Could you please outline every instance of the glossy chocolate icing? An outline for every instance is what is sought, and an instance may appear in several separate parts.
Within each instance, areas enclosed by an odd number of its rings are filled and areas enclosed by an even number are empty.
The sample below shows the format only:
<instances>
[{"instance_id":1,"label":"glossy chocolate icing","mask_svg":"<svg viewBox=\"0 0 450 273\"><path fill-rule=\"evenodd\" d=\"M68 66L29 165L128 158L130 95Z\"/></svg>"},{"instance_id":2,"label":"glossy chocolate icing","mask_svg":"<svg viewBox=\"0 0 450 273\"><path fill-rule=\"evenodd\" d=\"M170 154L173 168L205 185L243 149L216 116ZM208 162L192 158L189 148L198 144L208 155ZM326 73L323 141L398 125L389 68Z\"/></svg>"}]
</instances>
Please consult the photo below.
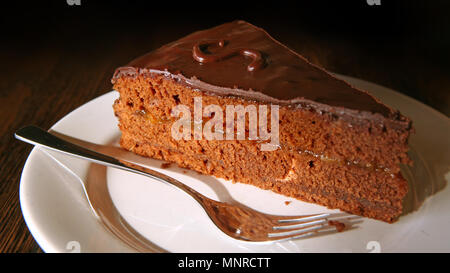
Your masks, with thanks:
<instances>
[{"instance_id":1,"label":"glossy chocolate icing","mask_svg":"<svg viewBox=\"0 0 450 273\"><path fill-rule=\"evenodd\" d=\"M223 40L208 42L200 42L195 44L192 50L192 55L194 59L203 64L210 62L217 62L234 56L239 54L243 56L247 56L253 59L247 67L247 71L252 72L260 69L265 66L265 62L261 52L257 50L251 49L245 49L233 48L223 49L228 42L222 39ZM221 50L217 53L212 53L214 54L204 52L210 45L218 45Z\"/></svg>"},{"instance_id":2,"label":"glossy chocolate icing","mask_svg":"<svg viewBox=\"0 0 450 273\"><path fill-rule=\"evenodd\" d=\"M410 121L366 92L352 87L347 83L336 78L324 70L308 62L305 58L291 50L274 39L262 29L243 21L235 21L209 29L196 32L153 51L134 60L126 66L117 69L112 81L123 76L136 76L140 74L162 74L177 81L210 94L221 96L235 96L253 100L299 107L313 108L321 113L330 112L338 116L350 116L354 118L373 119L381 121L388 119L393 127L409 129Z\"/></svg>"}]
</instances>

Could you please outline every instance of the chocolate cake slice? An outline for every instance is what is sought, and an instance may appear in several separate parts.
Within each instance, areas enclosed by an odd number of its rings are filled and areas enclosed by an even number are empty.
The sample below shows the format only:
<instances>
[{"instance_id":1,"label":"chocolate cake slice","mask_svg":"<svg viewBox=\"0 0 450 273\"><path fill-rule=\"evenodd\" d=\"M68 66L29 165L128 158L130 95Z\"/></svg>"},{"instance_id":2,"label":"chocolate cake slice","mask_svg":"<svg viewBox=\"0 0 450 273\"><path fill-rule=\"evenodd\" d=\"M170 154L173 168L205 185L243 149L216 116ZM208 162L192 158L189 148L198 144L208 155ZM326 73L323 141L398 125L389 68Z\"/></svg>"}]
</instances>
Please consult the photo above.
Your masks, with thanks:
<instances>
[{"instance_id":1,"label":"chocolate cake slice","mask_svg":"<svg viewBox=\"0 0 450 273\"><path fill-rule=\"evenodd\" d=\"M235 21L206 30L196 32L153 51L116 70L112 81L120 96L113 106L119 121L122 147L141 155L168 161L199 172L237 182L246 183L305 201L388 222L394 222L402 212L402 201L408 189L407 183L400 173L400 164L412 164L407 156L409 135L412 129L410 120L366 92L353 87L322 69L310 63L306 59L275 40L263 30L243 21ZM260 111L257 132L250 116L251 109ZM215 123L208 127L215 137L205 137L207 122L214 119ZM267 115L265 131L261 113L265 108ZM212 114L204 112L211 104L216 111ZM243 119L245 125L240 128L232 127ZM181 127L184 137L174 136L174 132L179 133ZM184 110L183 115L176 113L175 108ZM227 110L234 108L235 112L228 115ZM218 113L223 113L223 119L217 119ZM272 135L270 140L262 131ZM185 123L180 126L182 115Z\"/></svg>"}]
</instances>

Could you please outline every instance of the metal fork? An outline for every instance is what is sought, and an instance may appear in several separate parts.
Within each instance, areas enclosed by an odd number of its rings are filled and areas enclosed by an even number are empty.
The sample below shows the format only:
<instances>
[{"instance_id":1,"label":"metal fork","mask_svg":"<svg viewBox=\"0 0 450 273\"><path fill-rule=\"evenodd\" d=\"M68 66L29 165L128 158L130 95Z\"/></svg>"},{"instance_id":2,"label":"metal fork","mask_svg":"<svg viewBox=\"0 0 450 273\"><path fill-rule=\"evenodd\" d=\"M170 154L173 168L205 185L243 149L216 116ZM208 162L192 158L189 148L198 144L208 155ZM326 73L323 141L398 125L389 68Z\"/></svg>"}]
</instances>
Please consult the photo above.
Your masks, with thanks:
<instances>
[{"instance_id":1,"label":"metal fork","mask_svg":"<svg viewBox=\"0 0 450 273\"><path fill-rule=\"evenodd\" d=\"M271 215L259 212L239 203L230 203L215 201L201 194L177 180L154 170L96 152L74 144L64 140L40 128L33 126L28 126L16 131L15 138L31 144L67 154L99 164L143 175L165 183L175 186L191 196L202 206L215 225L226 234L235 239L254 242L291 240L301 238L305 238L322 234L327 234L350 229L357 223L361 222L361 217L344 213L327 213L297 216L283 216Z\"/></svg>"}]
</instances>

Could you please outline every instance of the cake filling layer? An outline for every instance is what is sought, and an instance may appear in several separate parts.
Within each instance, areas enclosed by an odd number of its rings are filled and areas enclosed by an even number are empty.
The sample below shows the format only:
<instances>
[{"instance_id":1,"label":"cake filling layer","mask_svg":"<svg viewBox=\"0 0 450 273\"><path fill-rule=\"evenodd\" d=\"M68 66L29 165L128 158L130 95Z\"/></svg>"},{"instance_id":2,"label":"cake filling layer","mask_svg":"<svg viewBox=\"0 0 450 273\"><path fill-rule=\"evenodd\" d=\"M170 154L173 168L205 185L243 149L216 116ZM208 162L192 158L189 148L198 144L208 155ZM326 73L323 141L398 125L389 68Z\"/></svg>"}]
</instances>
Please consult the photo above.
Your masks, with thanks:
<instances>
[{"instance_id":1,"label":"cake filling layer","mask_svg":"<svg viewBox=\"0 0 450 273\"><path fill-rule=\"evenodd\" d=\"M399 131L381 126L377 123L366 122L358 126L349 127L347 122L326 114L318 116L313 112L281 106L280 111L279 139L281 148L308 153L345 164L352 163L374 169L382 169L395 174L400 170L399 163L410 164L410 161L406 154L408 149L407 140L409 135L408 131ZM170 134L172 125L176 118L172 116L172 109L179 104L188 106L194 112L194 98L201 96L204 105L221 105L225 109L226 105L261 105L260 102L247 101L235 98L221 98L200 93L192 89L177 85L177 82L159 75L148 77L142 75L136 78L124 78L117 80L116 87L127 89L121 92L121 99L116 107L116 111L130 111L127 122L137 122L148 127L152 124L167 123L166 131L161 133Z\"/></svg>"}]
</instances>

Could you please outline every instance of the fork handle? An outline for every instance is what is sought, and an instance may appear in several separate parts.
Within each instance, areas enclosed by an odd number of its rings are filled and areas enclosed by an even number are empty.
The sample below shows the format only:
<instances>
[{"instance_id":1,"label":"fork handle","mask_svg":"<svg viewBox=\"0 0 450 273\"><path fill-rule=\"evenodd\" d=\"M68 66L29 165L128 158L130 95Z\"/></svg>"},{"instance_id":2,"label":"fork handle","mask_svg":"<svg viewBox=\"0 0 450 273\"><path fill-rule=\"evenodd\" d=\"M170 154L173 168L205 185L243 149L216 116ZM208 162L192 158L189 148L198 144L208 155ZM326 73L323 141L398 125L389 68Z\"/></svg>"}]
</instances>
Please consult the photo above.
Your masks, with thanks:
<instances>
[{"instance_id":1,"label":"fork handle","mask_svg":"<svg viewBox=\"0 0 450 273\"><path fill-rule=\"evenodd\" d=\"M97 152L88 149L66 141L36 126L27 126L20 129L15 133L15 137L20 140L34 145L39 147L43 147L55 151L70 155L99 164L143 175L171 185L175 186L190 195L202 205L205 199L211 200L188 186L173 178L151 169L147 168Z\"/></svg>"}]
</instances>

